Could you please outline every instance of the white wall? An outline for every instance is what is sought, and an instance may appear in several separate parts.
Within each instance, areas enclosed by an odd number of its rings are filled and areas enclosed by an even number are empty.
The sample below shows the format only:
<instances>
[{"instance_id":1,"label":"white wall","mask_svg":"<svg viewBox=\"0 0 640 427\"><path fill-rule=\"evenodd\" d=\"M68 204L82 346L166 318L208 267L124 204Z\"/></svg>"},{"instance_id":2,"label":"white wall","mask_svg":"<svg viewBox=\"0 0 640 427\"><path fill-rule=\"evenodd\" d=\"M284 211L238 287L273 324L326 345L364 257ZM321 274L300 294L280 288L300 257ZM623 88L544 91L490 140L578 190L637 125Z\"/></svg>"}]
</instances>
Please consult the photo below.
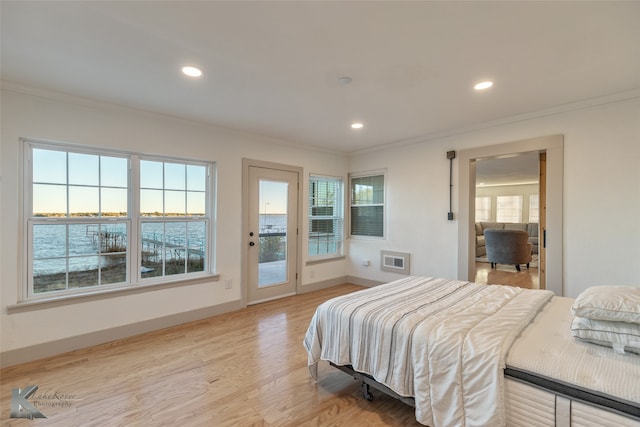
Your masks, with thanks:
<instances>
[{"instance_id":1,"label":"white wall","mask_svg":"<svg viewBox=\"0 0 640 427\"><path fill-rule=\"evenodd\" d=\"M456 221L447 221L449 198L449 162L446 158L446 151L479 147L555 134L564 134L564 170L563 267L564 295L574 297L591 285L640 285L640 133L640 98L636 98L538 117L404 146L397 146L352 156L348 169L353 172L387 167L387 238L383 240L365 240L353 238L349 241L350 257L347 274L373 280L390 280L402 276L380 272L379 251L383 249L410 252L412 274L449 277L456 277L458 264L457 243L459 238ZM454 213L458 211L457 164L454 159ZM373 261L371 267L362 266L360 261L365 258Z\"/></svg>"},{"instance_id":2,"label":"white wall","mask_svg":"<svg viewBox=\"0 0 640 427\"><path fill-rule=\"evenodd\" d=\"M1 246L0 303L1 309L0 350L4 352L128 325L232 302L240 302L241 252L242 157L298 166L304 168L301 196L306 202L309 172L346 177L347 158L340 155L296 148L259 136L240 133L168 117L49 94L20 93L21 89L2 89L1 204ZM20 283L19 268L22 237L19 231L18 176L20 169L18 159L19 136L120 149L145 153L216 161L217 168L217 196L216 263L220 281L157 290L33 310L7 313L7 306L16 304ZM313 265L315 281L344 277L345 261ZM303 263L302 286L311 283ZM232 279L233 287L229 291L224 288L225 279ZM303 262L306 257L307 240L303 238ZM300 226L304 236L308 225L304 221Z\"/></svg>"},{"instance_id":3,"label":"white wall","mask_svg":"<svg viewBox=\"0 0 640 427\"><path fill-rule=\"evenodd\" d=\"M449 206L449 163L445 152L556 134L564 134L564 295L575 296L589 285L640 284L640 98L550 115L423 142L354 155L350 157L296 148L270 139L123 108L82 102L59 97L42 97L9 90L5 87L2 92L0 251L0 351L6 352L173 315L240 301L241 253L241 201L243 157L304 167L305 177L300 196L306 201L308 173L314 173L346 177L346 173L380 169L387 170L387 237L383 240L351 238L347 243L347 260L303 267L302 284L311 287L314 281L329 280L347 275L375 281L393 280L401 276L380 271L380 249L412 253L412 274L456 278L458 269L458 221L447 221ZM8 314L7 306L17 303L20 241L18 210L18 140L20 136L108 147L164 155L215 160L218 168L218 213L216 261L221 281L173 288ZM457 163L454 159L453 211L458 212ZM235 286L230 290L224 290L224 279L231 279ZM370 266L362 266L363 258L372 261ZM302 222L303 237L307 226Z\"/></svg>"},{"instance_id":4,"label":"white wall","mask_svg":"<svg viewBox=\"0 0 640 427\"><path fill-rule=\"evenodd\" d=\"M386 217L385 232L385 240L351 237L348 244L350 257L348 275L374 280L390 280L401 277L394 273L380 272L380 250L387 250L411 253L411 274L417 274L444 277L456 277L457 262L450 257L457 252L457 222L446 220L449 209L449 162L446 158L446 152L454 147L441 140L433 143L425 143L393 148L355 156L350 161L350 172L359 172L374 169L386 169L385 193L385 213ZM361 264L364 258L372 261L368 267Z\"/></svg>"}]
</instances>

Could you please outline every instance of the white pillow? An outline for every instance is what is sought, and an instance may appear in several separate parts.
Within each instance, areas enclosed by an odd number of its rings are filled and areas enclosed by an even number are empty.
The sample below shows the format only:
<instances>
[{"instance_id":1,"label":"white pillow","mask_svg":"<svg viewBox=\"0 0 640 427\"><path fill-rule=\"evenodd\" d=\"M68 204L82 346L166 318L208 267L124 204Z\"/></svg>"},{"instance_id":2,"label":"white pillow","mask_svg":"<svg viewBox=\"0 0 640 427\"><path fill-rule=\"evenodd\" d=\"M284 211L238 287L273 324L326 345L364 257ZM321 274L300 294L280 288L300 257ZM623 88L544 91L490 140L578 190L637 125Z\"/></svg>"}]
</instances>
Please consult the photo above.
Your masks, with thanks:
<instances>
[{"instance_id":1,"label":"white pillow","mask_svg":"<svg viewBox=\"0 0 640 427\"><path fill-rule=\"evenodd\" d=\"M617 353L632 352L640 354L640 325L626 322L613 322L596 320L578 317L574 317L571 326L571 333L575 337L585 341L613 348Z\"/></svg>"},{"instance_id":2,"label":"white pillow","mask_svg":"<svg viewBox=\"0 0 640 427\"><path fill-rule=\"evenodd\" d=\"M571 311L575 316L599 320L616 321L640 324L640 287L620 286L598 286L589 288L580 294L572 306Z\"/></svg>"}]
</instances>

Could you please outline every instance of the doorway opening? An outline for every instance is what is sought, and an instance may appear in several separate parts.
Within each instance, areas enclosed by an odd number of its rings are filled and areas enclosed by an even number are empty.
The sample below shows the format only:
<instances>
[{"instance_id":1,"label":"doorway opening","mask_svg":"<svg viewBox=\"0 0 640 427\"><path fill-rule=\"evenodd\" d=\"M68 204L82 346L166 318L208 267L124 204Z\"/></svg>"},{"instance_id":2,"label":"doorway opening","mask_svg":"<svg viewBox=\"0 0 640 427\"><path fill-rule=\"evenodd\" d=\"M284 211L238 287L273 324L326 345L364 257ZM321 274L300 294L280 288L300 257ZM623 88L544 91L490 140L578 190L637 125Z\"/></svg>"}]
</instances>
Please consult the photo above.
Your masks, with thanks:
<instances>
[{"instance_id":1,"label":"doorway opening","mask_svg":"<svg viewBox=\"0 0 640 427\"><path fill-rule=\"evenodd\" d=\"M533 289L544 289L544 274L538 274L545 271L544 256L540 256L544 249L539 243L540 230L545 228L544 220L539 213L545 210L545 162L541 159L547 154L536 151L523 153L517 153L488 158L476 159L476 187L474 224L475 222L475 264L476 272L474 282L488 284L496 283ZM506 259L495 262L489 258L497 249L494 244L485 241L484 231L491 228L511 230L506 236L526 233L526 238L522 237L519 245L513 245L513 253L504 253L505 248L500 248L504 255L512 261L517 260L518 264L507 263Z\"/></svg>"},{"instance_id":2,"label":"doorway opening","mask_svg":"<svg viewBox=\"0 0 640 427\"><path fill-rule=\"evenodd\" d=\"M476 228L475 223L476 183L476 171L479 160L489 159L534 152L544 155L544 183L540 190L540 221L545 223L539 229L539 246L542 250L543 259L538 261L545 267L539 270L539 279L545 288L553 291L558 295L563 295L562 203L563 195L563 135L555 135L459 151L459 217L458 231L459 235L458 268L458 278L465 280L476 280Z\"/></svg>"}]
</instances>

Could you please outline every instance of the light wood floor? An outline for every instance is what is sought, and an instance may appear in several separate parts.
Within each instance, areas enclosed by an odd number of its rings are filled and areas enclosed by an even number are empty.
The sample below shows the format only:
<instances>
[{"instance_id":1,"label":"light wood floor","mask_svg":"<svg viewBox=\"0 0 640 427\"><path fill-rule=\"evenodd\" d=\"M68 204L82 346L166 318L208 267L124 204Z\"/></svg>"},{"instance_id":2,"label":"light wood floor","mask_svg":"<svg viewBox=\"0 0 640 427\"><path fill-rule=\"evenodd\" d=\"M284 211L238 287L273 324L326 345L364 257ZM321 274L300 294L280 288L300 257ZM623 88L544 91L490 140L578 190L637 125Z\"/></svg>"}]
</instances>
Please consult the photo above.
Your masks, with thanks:
<instances>
[{"instance_id":1,"label":"light wood floor","mask_svg":"<svg viewBox=\"0 0 640 427\"><path fill-rule=\"evenodd\" d=\"M532 267L528 269L522 265L520 273L515 268L515 266L509 265L503 265L499 264L496 269L491 269L490 263L476 262L476 273L475 282L485 284L503 284L531 289L539 289L539 276L537 267Z\"/></svg>"},{"instance_id":2,"label":"light wood floor","mask_svg":"<svg viewBox=\"0 0 640 427\"><path fill-rule=\"evenodd\" d=\"M5 369L0 372L0 424L4 426L310 426L417 426L413 408L373 390L374 402L363 400L358 383L349 376L325 363L320 364L318 384L308 374L306 353L302 345L304 334L317 305L332 297L361 289L353 285L342 285L325 290L252 306L246 309L200 321ZM47 406L38 407L48 419L10 419L11 389L39 385L36 395L48 394L51 398L42 400ZM56 400L55 394L69 407L51 406Z\"/></svg>"}]
</instances>

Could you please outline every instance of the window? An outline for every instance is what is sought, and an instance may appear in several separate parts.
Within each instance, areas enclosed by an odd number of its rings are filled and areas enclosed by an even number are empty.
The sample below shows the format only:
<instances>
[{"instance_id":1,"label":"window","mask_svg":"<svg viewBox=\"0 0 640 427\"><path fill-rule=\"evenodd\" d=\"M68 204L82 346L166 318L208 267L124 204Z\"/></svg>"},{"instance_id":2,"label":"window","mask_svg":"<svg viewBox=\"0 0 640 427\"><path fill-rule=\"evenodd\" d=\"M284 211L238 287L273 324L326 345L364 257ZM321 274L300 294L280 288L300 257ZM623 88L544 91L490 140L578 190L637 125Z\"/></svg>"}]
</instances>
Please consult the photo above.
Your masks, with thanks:
<instances>
[{"instance_id":1,"label":"window","mask_svg":"<svg viewBox=\"0 0 640 427\"><path fill-rule=\"evenodd\" d=\"M343 203L343 182L342 178L336 178L311 175L309 179L309 220L308 251L309 257L341 256L343 252L343 218L344 214Z\"/></svg>"},{"instance_id":2,"label":"window","mask_svg":"<svg viewBox=\"0 0 640 427\"><path fill-rule=\"evenodd\" d=\"M378 175L356 176L352 176L350 180L351 195L350 200L351 222L351 236L358 236L384 237L384 204L385 200L384 189L384 174L376 174Z\"/></svg>"},{"instance_id":3,"label":"window","mask_svg":"<svg viewBox=\"0 0 640 427\"><path fill-rule=\"evenodd\" d=\"M136 284L162 281L160 276L184 277L210 272L211 211L212 163L145 158L129 153L25 140L25 178L28 194L25 198L26 250L26 298L34 298L72 294L99 289L128 287ZM131 177L140 177L139 181L133 182Z\"/></svg>"},{"instance_id":4,"label":"window","mask_svg":"<svg viewBox=\"0 0 640 427\"><path fill-rule=\"evenodd\" d=\"M487 222L491 220L491 197L487 196L480 197L476 197L475 206L475 222Z\"/></svg>"},{"instance_id":5,"label":"window","mask_svg":"<svg viewBox=\"0 0 640 427\"><path fill-rule=\"evenodd\" d=\"M140 213L141 275L143 279L160 276L166 276L204 271L206 255L206 236L209 222L206 213L207 166L182 162L150 160L145 159L140 161Z\"/></svg>"},{"instance_id":6,"label":"window","mask_svg":"<svg viewBox=\"0 0 640 427\"><path fill-rule=\"evenodd\" d=\"M538 223L539 221L539 195L537 194L533 194L529 196L529 218L528 222L531 223Z\"/></svg>"},{"instance_id":7,"label":"window","mask_svg":"<svg viewBox=\"0 0 640 427\"><path fill-rule=\"evenodd\" d=\"M522 198L521 194L516 196L497 196L496 221L498 222L517 223L522 221Z\"/></svg>"}]
</instances>

